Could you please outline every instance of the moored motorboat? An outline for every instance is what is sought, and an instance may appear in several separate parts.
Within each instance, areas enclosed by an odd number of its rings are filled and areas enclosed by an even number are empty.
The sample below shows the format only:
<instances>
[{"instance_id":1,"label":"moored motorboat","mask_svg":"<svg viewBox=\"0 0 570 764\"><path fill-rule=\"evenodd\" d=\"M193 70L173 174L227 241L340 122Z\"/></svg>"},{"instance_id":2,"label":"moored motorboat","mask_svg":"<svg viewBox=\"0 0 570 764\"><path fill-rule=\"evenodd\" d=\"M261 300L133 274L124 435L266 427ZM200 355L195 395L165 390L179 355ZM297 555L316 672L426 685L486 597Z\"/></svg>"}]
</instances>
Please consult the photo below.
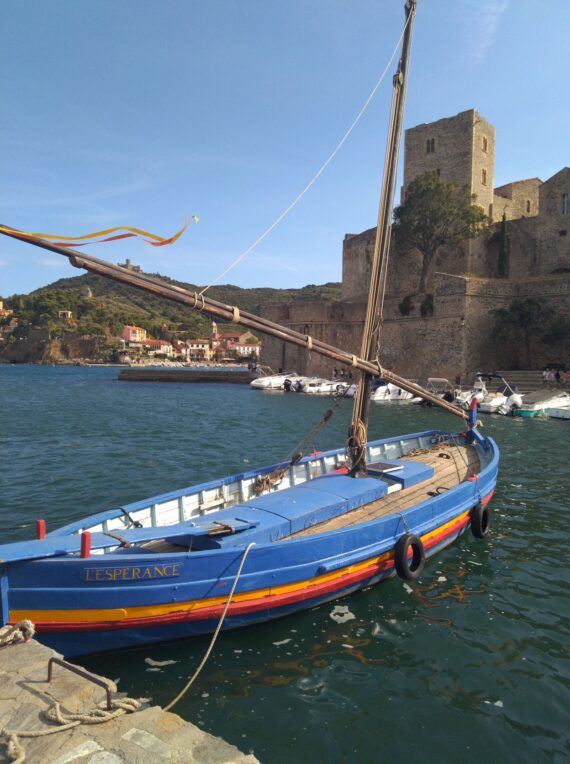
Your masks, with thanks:
<instances>
[{"instance_id":1,"label":"moored motorboat","mask_svg":"<svg viewBox=\"0 0 570 764\"><path fill-rule=\"evenodd\" d=\"M414 398L413 394L391 383L385 383L381 382L376 388L372 390L370 397L372 401L410 401Z\"/></svg>"},{"instance_id":2,"label":"moored motorboat","mask_svg":"<svg viewBox=\"0 0 570 764\"><path fill-rule=\"evenodd\" d=\"M282 389L285 381L288 379L295 381L301 376L295 372L289 372L287 373L281 373L263 376L258 377L250 382L250 386L254 389L268 390L269 389Z\"/></svg>"},{"instance_id":3,"label":"moored motorboat","mask_svg":"<svg viewBox=\"0 0 570 764\"><path fill-rule=\"evenodd\" d=\"M534 417L546 414L547 409L570 409L570 394L553 389L543 389L526 395L521 406L513 411L514 416L529 417Z\"/></svg>"},{"instance_id":4,"label":"moored motorboat","mask_svg":"<svg viewBox=\"0 0 570 764\"><path fill-rule=\"evenodd\" d=\"M523 400L523 396L518 393L517 389L512 387L502 375L495 373L480 373L477 378L484 391L484 395L479 401L479 410L484 413L496 413L505 415L511 413L512 410L521 407ZM489 385L493 385L496 389L489 389Z\"/></svg>"},{"instance_id":5,"label":"moored motorboat","mask_svg":"<svg viewBox=\"0 0 570 764\"><path fill-rule=\"evenodd\" d=\"M546 409L546 413L549 418L558 419L565 419L570 420L570 407L566 408L556 408L552 407Z\"/></svg>"}]
</instances>

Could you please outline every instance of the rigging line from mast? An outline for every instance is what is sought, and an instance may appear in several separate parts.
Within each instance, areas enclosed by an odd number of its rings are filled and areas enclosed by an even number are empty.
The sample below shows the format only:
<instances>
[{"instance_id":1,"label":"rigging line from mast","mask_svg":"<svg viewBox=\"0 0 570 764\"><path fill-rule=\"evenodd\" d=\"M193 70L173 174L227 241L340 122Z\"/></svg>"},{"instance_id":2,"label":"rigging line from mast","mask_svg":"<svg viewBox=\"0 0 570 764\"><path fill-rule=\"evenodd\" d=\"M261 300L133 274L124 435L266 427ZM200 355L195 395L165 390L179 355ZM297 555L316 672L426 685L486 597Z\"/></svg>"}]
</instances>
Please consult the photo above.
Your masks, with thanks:
<instances>
[{"instance_id":1,"label":"rigging line from mast","mask_svg":"<svg viewBox=\"0 0 570 764\"><path fill-rule=\"evenodd\" d=\"M398 50L406 30L408 20L382 73L370 93L368 97L348 129L335 148L328 157L305 187L289 205L259 237L224 270L209 283L199 294L203 294L241 263L277 226L290 212L311 188L337 154L361 119L384 79Z\"/></svg>"}]
</instances>

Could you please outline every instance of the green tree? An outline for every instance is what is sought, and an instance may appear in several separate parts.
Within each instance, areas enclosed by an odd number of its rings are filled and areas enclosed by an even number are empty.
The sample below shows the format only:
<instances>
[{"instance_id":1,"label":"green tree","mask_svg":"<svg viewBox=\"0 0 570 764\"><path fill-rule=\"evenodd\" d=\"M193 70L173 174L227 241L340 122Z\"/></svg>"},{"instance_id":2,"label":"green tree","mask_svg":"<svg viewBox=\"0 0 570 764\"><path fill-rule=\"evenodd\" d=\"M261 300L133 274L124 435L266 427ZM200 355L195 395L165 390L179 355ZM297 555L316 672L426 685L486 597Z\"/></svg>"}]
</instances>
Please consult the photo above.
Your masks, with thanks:
<instances>
[{"instance_id":1,"label":"green tree","mask_svg":"<svg viewBox=\"0 0 570 764\"><path fill-rule=\"evenodd\" d=\"M551 308L532 298L513 300L508 308L496 309L492 311L495 318L495 325L493 331L494 337L500 340L517 343L521 343L525 351L526 369L532 369L531 347L533 338L542 337L546 323L552 316L553 312ZM515 352L518 345L515 344Z\"/></svg>"},{"instance_id":2,"label":"green tree","mask_svg":"<svg viewBox=\"0 0 570 764\"><path fill-rule=\"evenodd\" d=\"M461 246L465 241L490 232L491 221L482 209L475 205L476 195L470 193L467 187L460 189L454 184L444 182L434 171L417 177L408 186L404 203L395 208L393 225L396 236L396 244L399 251L403 253L415 248L421 255L423 260L419 286L419 291L423 293L428 292L433 262L443 247L455 248Z\"/></svg>"},{"instance_id":3,"label":"green tree","mask_svg":"<svg viewBox=\"0 0 570 764\"><path fill-rule=\"evenodd\" d=\"M570 341L570 320L564 316L556 315L546 327L546 329L542 337L543 342L547 345L552 346L562 346Z\"/></svg>"},{"instance_id":4,"label":"green tree","mask_svg":"<svg viewBox=\"0 0 570 764\"><path fill-rule=\"evenodd\" d=\"M506 213L503 213L500 227L499 236L498 270L498 275L502 278L506 277L507 273L508 247L509 245L507 231Z\"/></svg>"}]
</instances>

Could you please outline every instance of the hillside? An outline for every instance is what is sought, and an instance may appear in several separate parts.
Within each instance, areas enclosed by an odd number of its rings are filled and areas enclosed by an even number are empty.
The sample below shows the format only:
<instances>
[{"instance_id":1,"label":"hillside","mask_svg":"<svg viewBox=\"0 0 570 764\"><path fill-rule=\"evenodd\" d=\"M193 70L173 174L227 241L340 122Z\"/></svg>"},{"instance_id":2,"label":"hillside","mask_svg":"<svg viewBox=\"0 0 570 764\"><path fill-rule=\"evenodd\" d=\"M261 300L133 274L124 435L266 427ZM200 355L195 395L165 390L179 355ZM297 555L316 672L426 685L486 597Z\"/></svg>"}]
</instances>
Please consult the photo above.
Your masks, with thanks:
<instances>
[{"instance_id":1,"label":"hillside","mask_svg":"<svg viewBox=\"0 0 570 764\"><path fill-rule=\"evenodd\" d=\"M144 327L150 335L158 337L165 327L180 332L184 338L193 338L208 335L210 319L185 307L92 274L85 274L77 277L62 279L26 295L14 295L4 300L5 307L13 309L21 324L53 331L62 328L58 315L59 311L72 311L72 319L66 322L65 330L84 335L115 336L119 334L124 324L134 324ZM335 300L340 298L341 284L329 283L319 286L311 285L298 289L285 289L263 288L245 289L231 285L214 286L207 292L212 298L226 303L238 305L243 310L259 313L264 305L271 302L306 300ZM202 287L169 279L158 274L151 274L167 282L173 283L193 291L199 291Z\"/></svg>"}]
</instances>

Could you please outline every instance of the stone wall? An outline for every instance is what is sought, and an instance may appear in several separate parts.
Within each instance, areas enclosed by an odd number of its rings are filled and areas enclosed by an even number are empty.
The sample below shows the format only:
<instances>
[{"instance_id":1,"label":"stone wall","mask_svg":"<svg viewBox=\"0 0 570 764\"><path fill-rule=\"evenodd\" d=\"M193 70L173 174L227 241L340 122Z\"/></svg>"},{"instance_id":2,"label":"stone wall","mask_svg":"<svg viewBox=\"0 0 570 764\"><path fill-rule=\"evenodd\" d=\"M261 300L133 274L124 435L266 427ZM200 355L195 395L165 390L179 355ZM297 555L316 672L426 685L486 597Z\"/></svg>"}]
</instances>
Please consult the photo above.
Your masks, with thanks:
<instances>
[{"instance_id":1,"label":"stone wall","mask_svg":"<svg viewBox=\"0 0 570 764\"><path fill-rule=\"evenodd\" d=\"M439 376L471 378L478 369L523 368L526 362L523 344L512 343L508 345L496 338L494 309L509 307L514 299L532 298L555 309L559 315L570 315L570 276L519 280L474 278L436 272L433 279L434 312L432 316L422 317L418 298L408 316L401 315L398 296L386 297L381 358L383 366L407 376L425 381L428 376ZM264 310L264 316L352 353L359 353L365 310L365 302L344 302L330 303L321 302L269 305ZM300 373L330 376L335 364L329 360L266 336L262 346L262 363ZM533 339L532 367L539 368L552 360L570 361L570 346L548 347Z\"/></svg>"},{"instance_id":2,"label":"stone wall","mask_svg":"<svg viewBox=\"0 0 570 764\"><path fill-rule=\"evenodd\" d=\"M505 212L508 220L538 215L539 209L539 190L542 182L538 177L526 180L513 182L494 189L493 212L492 217L494 221L500 221Z\"/></svg>"},{"instance_id":3,"label":"stone wall","mask_svg":"<svg viewBox=\"0 0 570 764\"><path fill-rule=\"evenodd\" d=\"M498 278L500 222L491 237L474 240L455 250L442 250L433 266L437 272L432 276L433 315L422 315L422 304L427 296L418 294L421 257L415 250L401 256L392 243L385 303L382 342L382 364L411 377L470 375L479 368L515 368L523 362L520 345L506 346L495 337L495 308L508 308L514 299L534 298L556 309L559 316L570 316L570 210L563 203L564 194L570 195L570 168L565 168L544 183L536 177L504 185L493 191L495 139L495 129L473 109L405 131L404 188L418 175L434 170L445 181L468 186L484 210L498 222L506 212L508 248L506 278ZM334 303L302 303L268 306L263 315L350 352L358 353L369 286L376 228L357 234L346 234L343 244L343 272L342 301ZM330 376L333 363L269 338L263 344L262 361L274 367ZM533 363L536 368L558 357L570 363L570 347L536 348Z\"/></svg>"},{"instance_id":4,"label":"stone wall","mask_svg":"<svg viewBox=\"0 0 570 764\"><path fill-rule=\"evenodd\" d=\"M537 268L540 273L549 274L556 272L570 272L570 168L566 167L541 185L540 192L540 215L537 222L537 252L536 256ZM565 193L567 202L564 208L562 199Z\"/></svg>"}]
</instances>

